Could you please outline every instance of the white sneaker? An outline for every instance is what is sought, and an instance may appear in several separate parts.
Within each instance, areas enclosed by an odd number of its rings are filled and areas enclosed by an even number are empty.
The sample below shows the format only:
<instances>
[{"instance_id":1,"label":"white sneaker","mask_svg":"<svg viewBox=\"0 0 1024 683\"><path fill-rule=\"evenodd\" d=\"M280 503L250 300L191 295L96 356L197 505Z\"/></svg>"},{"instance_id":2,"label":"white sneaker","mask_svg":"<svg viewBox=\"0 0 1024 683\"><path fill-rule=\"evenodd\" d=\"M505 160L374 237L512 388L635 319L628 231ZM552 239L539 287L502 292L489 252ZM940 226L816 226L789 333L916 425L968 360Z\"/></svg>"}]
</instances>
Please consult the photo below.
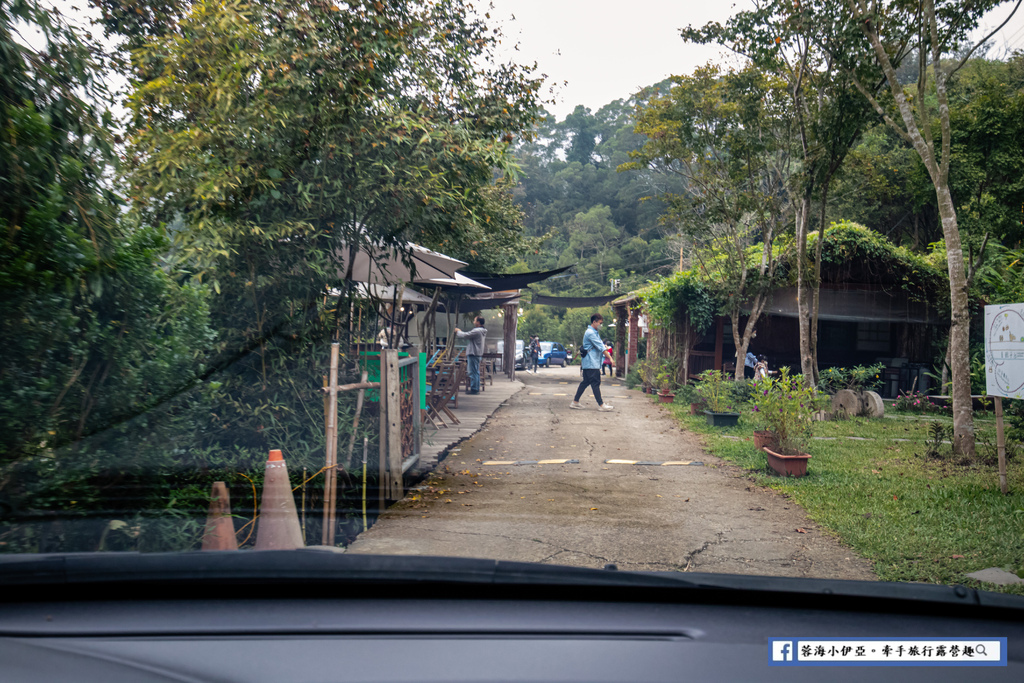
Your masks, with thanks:
<instances>
[{"instance_id":1,"label":"white sneaker","mask_svg":"<svg viewBox=\"0 0 1024 683\"><path fill-rule=\"evenodd\" d=\"M598 410L601 411L611 411L613 410L613 406L609 404L606 403L599 406Z\"/></svg>"},{"instance_id":2,"label":"white sneaker","mask_svg":"<svg viewBox=\"0 0 1024 683\"><path fill-rule=\"evenodd\" d=\"M572 409L576 409L581 410L585 409L579 402L575 401L574 401L572 402L571 402L569 407Z\"/></svg>"}]
</instances>

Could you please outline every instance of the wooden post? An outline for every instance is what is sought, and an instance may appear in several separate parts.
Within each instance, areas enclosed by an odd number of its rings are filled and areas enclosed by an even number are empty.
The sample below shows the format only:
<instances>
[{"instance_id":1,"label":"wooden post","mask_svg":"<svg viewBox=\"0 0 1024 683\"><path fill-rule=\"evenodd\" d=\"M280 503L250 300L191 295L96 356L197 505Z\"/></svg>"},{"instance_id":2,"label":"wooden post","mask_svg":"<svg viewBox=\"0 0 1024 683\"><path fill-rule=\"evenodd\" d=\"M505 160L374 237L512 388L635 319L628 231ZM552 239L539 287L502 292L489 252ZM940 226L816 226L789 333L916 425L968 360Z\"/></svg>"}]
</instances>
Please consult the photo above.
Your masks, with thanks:
<instances>
[{"instance_id":1,"label":"wooden post","mask_svg":"<svg viewBox=\"0 0 1024 683\"><path fill-rule=\"evenodd\" d=\"M1005 435L1003 417L1003 410L1001 397L994 397L997 431L998 470L999 474L1000 489L1004 495L1008 493L1006 458Z\"/></svg>"},{"instance_id":2,"label":"wooden post","mask_svg":"<svg viewBox=\"0 0 1024 683\"><path fill-rule=\"evenodd\" d=\"M502 361L502 365L504 373L510 381L515 379L515 366L516 344L519 302L504 305L503 331L504 347Z\"/></svg>"},{"instance_id":3,"label":"wooden post","mask_svg":"<svg viewBox=\"0 0 1024 683\"><path fill-rule=\"evenodd\" d=\"M716 317L715 322L715 358L714 356L715 370L723 371L724 322L724 317Z\"/></svg>"},{"instance_id":4,"label":"wooden post","mask_svg":"<svg viewBox=\"0 0 1024 683\"><path fill-rule=\"evenodd\" d=\"M403 471L401 433L402 427L401 404L401 385L398 353L398 349L387 349L382 352L382 357L384 364L382 368L382 377L386 370L387 379L386 407L387 417L387 462L389 474L388 486L390 498L396 500L403 498Z\"/></svg>"},{"instance_id":5,"label":"wooden post","mask_svg":"<svg viewBox=\"0 0 1024 683\"><path fill-rule=\"evenodd\" d=\"M326 425L325 467L324 502L322 544L328 546L335 546L336 483L337 447L337 410L339 343L334 341L331 347L327 416Z\"/></svg>"}]
</instances>

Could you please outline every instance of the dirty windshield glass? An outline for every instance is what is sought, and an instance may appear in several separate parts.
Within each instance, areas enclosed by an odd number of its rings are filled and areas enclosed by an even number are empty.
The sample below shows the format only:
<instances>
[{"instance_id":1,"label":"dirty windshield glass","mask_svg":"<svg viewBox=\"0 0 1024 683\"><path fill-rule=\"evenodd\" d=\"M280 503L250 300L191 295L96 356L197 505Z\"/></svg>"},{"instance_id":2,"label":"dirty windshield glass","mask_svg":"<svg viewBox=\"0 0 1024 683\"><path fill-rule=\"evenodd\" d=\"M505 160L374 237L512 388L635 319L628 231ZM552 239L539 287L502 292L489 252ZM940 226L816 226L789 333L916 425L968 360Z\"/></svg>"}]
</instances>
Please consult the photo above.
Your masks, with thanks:
<instances>
[{"instance_id":1,"label":"dirty windshield glass","mask_svg":"<svg viewBox=\"0 0 1024 683\"><path fill-rule=\"evenodd\" d=\"M879 14L866 4L816 0L699 8L690 3L578 4L574 14L556 3L368 0L17 1L0 4L0 553L243 551L328 546L354 553L473 557L598 568L957 584L1024 595L1024 366L1024 183L1024 21L1011 2L888 3Z\"/></svg>"}]
</instances>

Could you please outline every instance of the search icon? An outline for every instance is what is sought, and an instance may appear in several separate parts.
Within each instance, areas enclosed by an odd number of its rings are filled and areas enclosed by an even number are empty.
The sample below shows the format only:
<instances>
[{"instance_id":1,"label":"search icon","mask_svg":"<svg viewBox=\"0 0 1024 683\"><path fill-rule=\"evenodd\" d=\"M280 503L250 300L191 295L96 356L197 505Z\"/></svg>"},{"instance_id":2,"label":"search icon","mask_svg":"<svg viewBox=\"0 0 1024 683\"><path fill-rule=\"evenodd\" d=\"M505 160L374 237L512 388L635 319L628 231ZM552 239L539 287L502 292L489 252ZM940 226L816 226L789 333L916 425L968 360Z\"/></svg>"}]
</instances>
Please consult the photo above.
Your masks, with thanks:
<instances>
[{"instance_id":1,"label":"search icon","mask_svg":"<svg viewBox=\"0 0 1024 683\"><path fill-rule=\"evenodd\" d=\"M978 644L975 648L976 653L983 656L987 656L986 646L982 644Z\"/></svg>"}]
</instances>

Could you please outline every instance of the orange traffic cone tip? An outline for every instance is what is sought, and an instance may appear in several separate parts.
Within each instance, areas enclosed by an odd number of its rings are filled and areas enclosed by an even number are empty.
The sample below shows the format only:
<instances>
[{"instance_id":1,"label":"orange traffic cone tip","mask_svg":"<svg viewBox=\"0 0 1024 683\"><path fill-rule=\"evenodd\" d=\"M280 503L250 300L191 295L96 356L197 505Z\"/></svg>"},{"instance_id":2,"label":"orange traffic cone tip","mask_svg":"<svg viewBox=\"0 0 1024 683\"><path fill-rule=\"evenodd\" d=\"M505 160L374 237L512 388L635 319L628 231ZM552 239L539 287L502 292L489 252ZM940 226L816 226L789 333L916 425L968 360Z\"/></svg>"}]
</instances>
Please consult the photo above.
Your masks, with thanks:
<instances>
[{"instance_id":1,"label":"orange traffic cone tip","mask_svg":"<svg viewBox=\"0 0 1024 683\"><path fill-rule=\"evenodd\" d=\"M278 449L274 449L269 451L268 461L283 461L282 451Z\"/></svg>"}]
</instances>

